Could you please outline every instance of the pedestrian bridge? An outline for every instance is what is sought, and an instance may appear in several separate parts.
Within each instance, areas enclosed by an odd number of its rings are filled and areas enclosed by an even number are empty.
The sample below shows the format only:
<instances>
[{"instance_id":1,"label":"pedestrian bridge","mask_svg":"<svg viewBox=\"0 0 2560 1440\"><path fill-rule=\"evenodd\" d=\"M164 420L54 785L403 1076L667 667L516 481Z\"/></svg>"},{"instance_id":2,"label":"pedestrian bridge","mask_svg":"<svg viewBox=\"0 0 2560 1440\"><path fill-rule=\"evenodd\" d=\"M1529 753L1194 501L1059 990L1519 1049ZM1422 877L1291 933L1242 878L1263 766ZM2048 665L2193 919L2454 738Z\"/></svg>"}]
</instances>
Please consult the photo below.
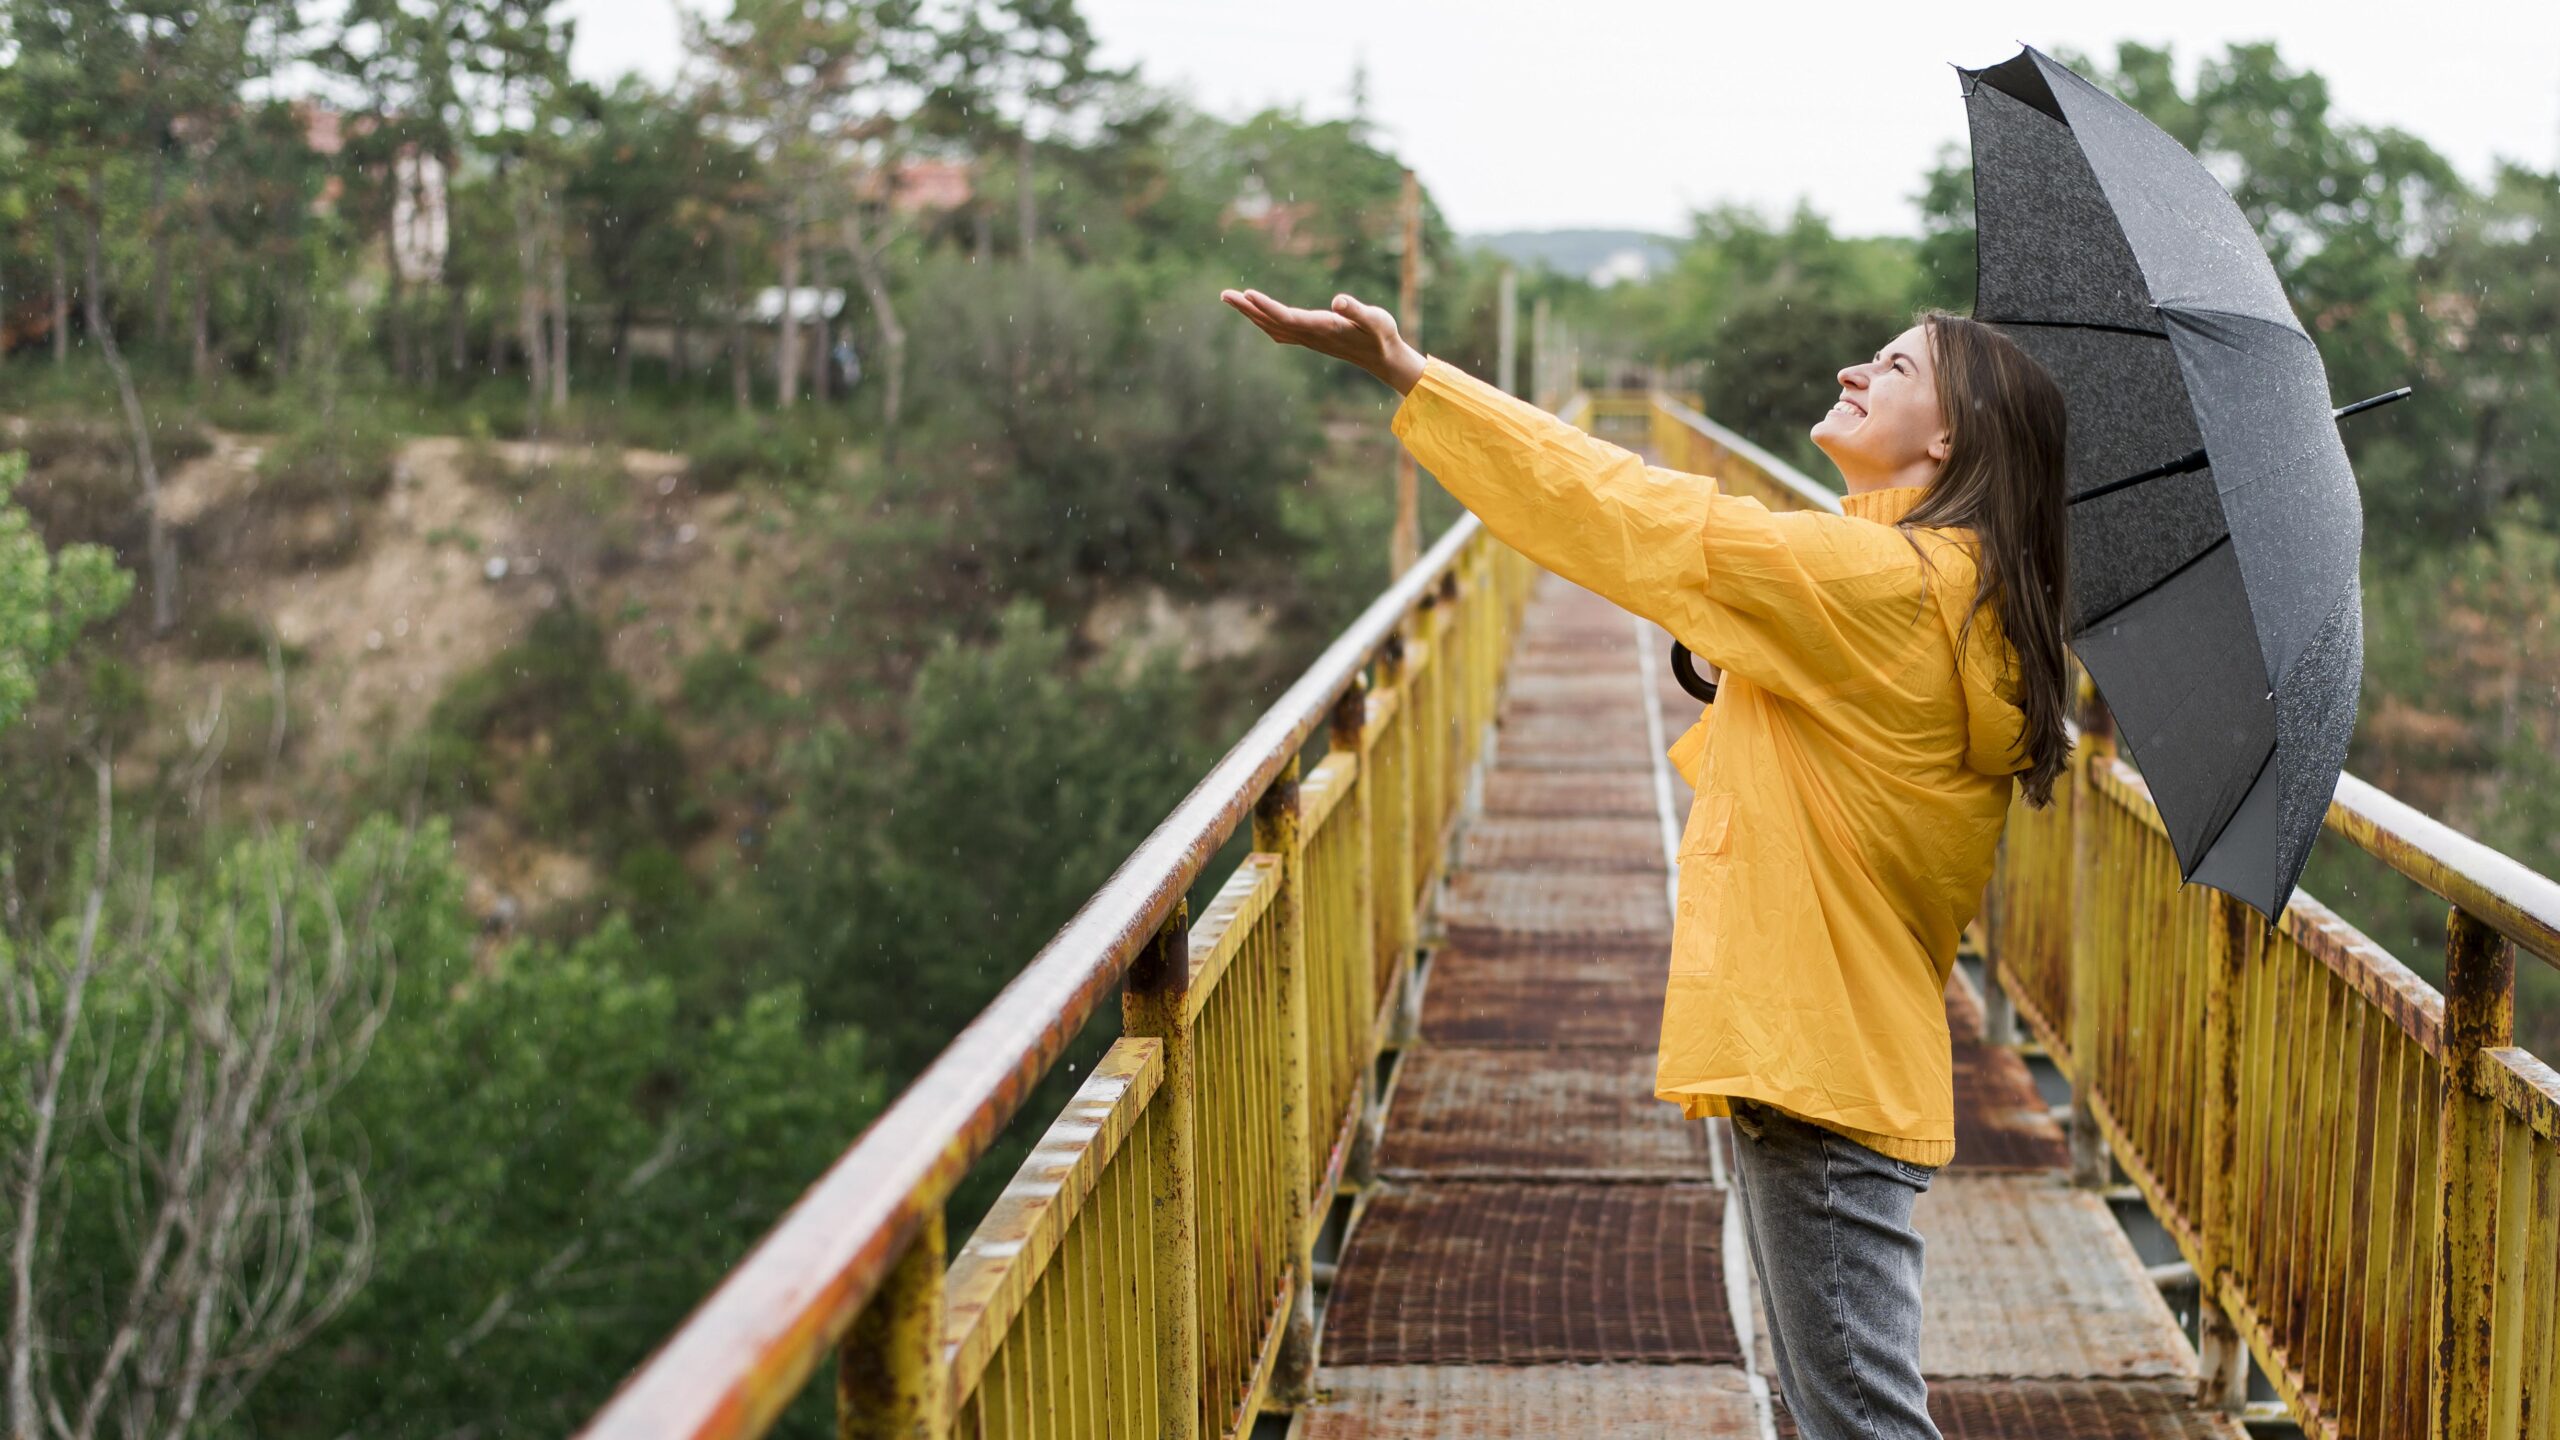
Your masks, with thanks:
<instances>
[{"instance_id":1,"label":"pedestrian bridge","mask_svg":"<svg viewBox=\"0 0 2560 1440\"><path fill-rule=\"evenodd\" d=\"M1677 839L1690 797L1662 751L1700 712L1667 674L1667 635L1519 558L1464 518L1314 663L991 1005L847 1152L589 1424L597 1440L760 1435L828 1368L843 1437L1193 1437L1766 1436L1790 1434L1727 1190L1722 1126L1686 1122L1650 1095ZM2446 902L2444 993L2304 893L2276 923L2179 876L2165 832L2084 680L2073 777L2048 810L2014 810L1997 874L1946 997L1959 1101L1958 1155L1922 1199L1932 1409L1949 1437L2522 1436L2560 1438L2560 1074L2512 1044L2513 967L2560 958L2560 886L2346 776L2323 843L2361 847ZM1660 392L1574 396L1563 413L1774 506L1838 506L1833 495ZM948 1233L944 1201L1091 1015L1117 1008L1122 1031L973 1235ZM1183 898L1239 826L1253 849L1196 915Z\"/></svg>"}]
</instances>

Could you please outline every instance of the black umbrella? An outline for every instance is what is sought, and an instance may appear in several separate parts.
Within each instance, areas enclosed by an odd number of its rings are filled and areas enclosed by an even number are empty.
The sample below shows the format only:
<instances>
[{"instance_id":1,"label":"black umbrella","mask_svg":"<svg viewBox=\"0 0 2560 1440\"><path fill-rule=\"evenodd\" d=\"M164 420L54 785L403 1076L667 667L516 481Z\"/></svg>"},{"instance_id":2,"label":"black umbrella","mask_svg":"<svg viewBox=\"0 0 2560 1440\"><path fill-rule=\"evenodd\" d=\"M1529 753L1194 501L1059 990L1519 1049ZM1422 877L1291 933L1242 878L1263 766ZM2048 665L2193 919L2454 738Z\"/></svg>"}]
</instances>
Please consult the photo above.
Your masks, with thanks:
<instances>
[{"instance_id":1,"label":"black umbrella","mask_svg":"<svg viewBox=\"0 0 2560 1440\"><path fill-rule=\"evenodd\" d=\"M1979 276L1975 311L2041 360L2065 389L2069 411L2071 645L2100 690L2165 822L2183 876L2236 896L2273 919L2289 900L2319 832L2349 745L2362 670L2360 495L2336 425L2324 366L2239 206L2195 157L2137 112L2031 47L1993 68L1962 71L1973 147Z\"/></svg>"}]
</instances>

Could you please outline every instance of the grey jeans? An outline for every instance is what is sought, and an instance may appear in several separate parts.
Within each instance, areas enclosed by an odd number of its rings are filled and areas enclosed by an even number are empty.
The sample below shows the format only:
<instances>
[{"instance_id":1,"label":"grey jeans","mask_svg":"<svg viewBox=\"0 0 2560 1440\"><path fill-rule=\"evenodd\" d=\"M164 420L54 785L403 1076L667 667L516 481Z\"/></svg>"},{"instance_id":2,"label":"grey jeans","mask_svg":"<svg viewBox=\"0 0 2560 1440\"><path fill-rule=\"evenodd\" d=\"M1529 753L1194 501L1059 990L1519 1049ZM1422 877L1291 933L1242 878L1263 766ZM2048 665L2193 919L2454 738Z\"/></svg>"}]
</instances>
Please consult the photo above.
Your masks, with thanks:
<instances>
[{"instance_id":1,"label":"grey jeans","mask_svg":"<svg viewBox=\"0 0 2560 1440\"><path fill-rule=\"evenodd\" d=\"M1803 1440L1941 1440L1925 1406L1927 1390L1919 1362L1924 1242L1911 1225L1913 1202L1929 1185L1935 1170L1888 1157L1837 1133L1739 1096L1730 1102L1738 1165L1735 1186L1764 1303L1781 1395Z\"/></svg>"}]
</instances>

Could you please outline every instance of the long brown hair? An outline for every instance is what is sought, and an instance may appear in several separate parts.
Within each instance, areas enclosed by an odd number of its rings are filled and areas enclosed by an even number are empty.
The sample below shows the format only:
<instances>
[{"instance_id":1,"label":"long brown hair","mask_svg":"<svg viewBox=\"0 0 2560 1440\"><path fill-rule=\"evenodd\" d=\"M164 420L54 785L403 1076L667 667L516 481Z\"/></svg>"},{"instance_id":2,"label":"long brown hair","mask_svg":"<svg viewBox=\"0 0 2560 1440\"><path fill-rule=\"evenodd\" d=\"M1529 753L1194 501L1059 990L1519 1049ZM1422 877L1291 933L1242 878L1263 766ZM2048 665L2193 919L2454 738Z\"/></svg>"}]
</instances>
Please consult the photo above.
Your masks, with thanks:
<instances>
[{"instance_id":1,"label":"long brown hair","mask_svg":"<svg viewBox=\"0 0 2560 1440\"><path fill-rule=\"evenodd\" d=\"M1941 418L1950 435L1950 452L1926 493L1899 522L1904 527L1968 527L1976 537L1977 590L1957 639L1959 674L1975 616L1989 604L2017 662L2017 703L2025 714L2020 746L2028 763L2019 780L2030 806L2043 808L2068 761L2070 744L2064 722L2068 706L2067 613L2069 590L2066 496L2066 409L2062 391L2042 364L1990 325L1933 308L1919 314L1932 346Z\"/></svg>"}]
</instances>

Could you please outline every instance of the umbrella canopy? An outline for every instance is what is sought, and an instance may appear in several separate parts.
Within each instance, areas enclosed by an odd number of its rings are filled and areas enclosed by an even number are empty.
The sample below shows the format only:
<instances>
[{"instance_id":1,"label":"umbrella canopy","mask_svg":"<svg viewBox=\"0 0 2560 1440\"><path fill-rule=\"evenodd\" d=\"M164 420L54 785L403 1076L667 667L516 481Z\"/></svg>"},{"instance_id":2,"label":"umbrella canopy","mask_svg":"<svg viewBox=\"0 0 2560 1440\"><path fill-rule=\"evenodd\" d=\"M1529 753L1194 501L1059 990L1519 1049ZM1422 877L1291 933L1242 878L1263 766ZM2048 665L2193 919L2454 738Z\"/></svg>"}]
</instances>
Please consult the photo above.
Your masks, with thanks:
<instances>
[{"instance_id":1,"label":"umbrella canopy","mask_svg":"<svg viewBox=\"0 0 2560 1440\"><path fill-rule=\"evenodd\" d=\"M2273 920L2294 891L2336 786L2353 726L2362 669L2360 496L2333 415L2325 368L2243 212L2200 162L2142 115L2031 47L1995 67L1962 71L1973 150L1979 281L1975 312L2045 363L2068 398L2072 647L2101 691L2164 819L2183 875L2245 900Z\"/></svg>"}]
</instances>

